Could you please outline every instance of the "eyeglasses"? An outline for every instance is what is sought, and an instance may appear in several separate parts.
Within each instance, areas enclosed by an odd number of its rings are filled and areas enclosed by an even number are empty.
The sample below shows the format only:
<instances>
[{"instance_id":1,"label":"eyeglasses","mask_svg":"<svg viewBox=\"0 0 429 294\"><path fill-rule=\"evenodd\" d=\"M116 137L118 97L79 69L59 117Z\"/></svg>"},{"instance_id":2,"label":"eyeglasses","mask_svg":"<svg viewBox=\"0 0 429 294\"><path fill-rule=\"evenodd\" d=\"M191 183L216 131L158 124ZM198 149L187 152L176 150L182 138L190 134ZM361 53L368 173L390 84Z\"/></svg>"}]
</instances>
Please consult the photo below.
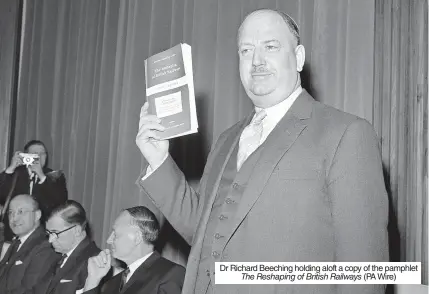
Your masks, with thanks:
<instances>
[{"instance_id":1,"label":"eyeglasses","mask_svg":"<svg viewBox=\"0 0 429 294\"><path fill-rule=\"evenodd\" d=\"M47 237L53 236L51 237L59 238L59 235L67 231L72 229L73 228L77 226L75 225L59 232L53 232L46 229L46 234L49 236Z\"/></svg>"},{"instance_id":2,"label":"eyeglasses","mask_svg":"<svg viewBox=\"0 0 429 294\"><path fill-rule=\"evenodd\" d=\"M13 217L13 215L17 216L21 216L26 213L30 212L34 212L36 210L27 210L23 209L19 209L15 211L9 210L8 213L9 218Z\"/></svg>"}]
</instances>

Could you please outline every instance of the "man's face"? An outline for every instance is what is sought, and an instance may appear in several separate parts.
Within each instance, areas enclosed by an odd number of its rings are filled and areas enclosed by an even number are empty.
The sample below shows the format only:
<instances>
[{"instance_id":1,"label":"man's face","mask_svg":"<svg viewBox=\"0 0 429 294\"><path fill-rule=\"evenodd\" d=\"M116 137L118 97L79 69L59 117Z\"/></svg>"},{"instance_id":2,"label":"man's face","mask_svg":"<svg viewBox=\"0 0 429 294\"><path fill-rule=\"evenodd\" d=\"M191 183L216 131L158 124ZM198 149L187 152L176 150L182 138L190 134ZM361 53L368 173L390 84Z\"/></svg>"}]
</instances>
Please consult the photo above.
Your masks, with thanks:
<instances>
[{"instance_id":1,"label":"man's face","mask_svg":"<svg viewBox=\"0 0 429 294\"><path fill-rule=\"evenodd\" d=\"M37 154L39 155L39 159L41 167L44 167L46 163L46 160L47 156L45 148L41 145L35 144L37 145L31 145L28 149L28 153Z\"/></svg>"},{"instance_id":2,"label":"man's face","mask_svg":"<svg viewBox=\"0 0 429 294\"><path fill-rule=\"evenodd\" d=\"M289 96L296 88L300 84L299 73L302 69L305 57L304 46L296 46L297 41L285 22L278 14L268 11L261 11L253 14L246 18L242 25L238 40L239 44L240 75L243 86L247 94L255 106L265 108L278 104Z\"/></svg>"},{"instance_id":3,"label":"man's face","mask_svg":"<svg viewBox=\"0 0 429 294\"><path fill-rule=\"evenodd\" d=\"M49 218L49 219L46 223L46 230L50 232L49 237L49 241L52 245L55 251L59 253L64 254L70 251L76 244L77 240L77 236L80 232L79 231L80 227L70 224L65 221L57 214L56 214ZM61 233L58 236L51 233Z\"/></svg>"},{"instance_id":4,"label":"man's face","mask_svg":"<svg viewBox=\"0 0 429 294\"><path fill-rule=\"evenodd\" d=\"M125 262L129 259L131 254L138 244L139 234L139 230L136 226L132 225L132 217L128 212L124 211L118 217L113 225L112 232L109 237L107 241L111 248L112 256L116 258Z\"/></svg>"},{"instance_id":5,"label":"man's face","mask_svg":"<svg viewBox=\"0 0 429 294\"><path fill-rule=\"evenodd\" d=\"M40 210L35 210L34 205L31 199L27 196L21 196L19 195L11 200L8 212L9 218L9 224L11 229L16 236L20 237L24 236L29 233L38 226L41 215Z\"/></svg>"}]
</instances>

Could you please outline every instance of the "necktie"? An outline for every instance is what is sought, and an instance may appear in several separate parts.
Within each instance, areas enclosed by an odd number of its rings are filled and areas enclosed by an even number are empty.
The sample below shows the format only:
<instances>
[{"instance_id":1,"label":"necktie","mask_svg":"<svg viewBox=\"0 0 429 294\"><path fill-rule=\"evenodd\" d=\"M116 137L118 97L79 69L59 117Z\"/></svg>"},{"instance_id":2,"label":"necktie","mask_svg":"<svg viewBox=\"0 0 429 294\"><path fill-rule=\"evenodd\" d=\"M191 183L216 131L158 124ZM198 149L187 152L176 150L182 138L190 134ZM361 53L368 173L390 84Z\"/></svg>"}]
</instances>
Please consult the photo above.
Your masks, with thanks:
<instances>
[{"instance_id":1,"label":"necktie","mask_svg":"<svg viewBox=\"0 0 429 294\"><path fill-rule=\"evenodd\" d=\"M130 271L128 267L122 272L121 281L121 283L119 289L119 291L123 291L122 290L127 281L127 276L129 275Z\"/></svg>"},{"instance_id":2,"label":"necktie","mask_svg":"<svg viewBox=\"0 0 429 294\"><path fill-rule=\"evenodd\" d=\"M12 244L10 250L8 250L8 255L3 258L8 261L5 263L7 264L13 255L17 252L19 247L21 243L20 239L16 239Z\"/></svg>"},{"instance_id":3,"label":"necktie","mask_svg":"<svg viewBox=\"0 0 429 294\"><path fill-rule=\"evenodd\" d=\"M260 141L262 137L263 126L262 122L266 115L265 110L259 110L254 117L251 122L243 131L240 138L239 145L239 149L237 159L237 172L241 167L242 165L249 156L259 147Z\"/></svg>"},{"instance_id":4,"label":"necktie","mask_svg":"<svg viewBox=\"0 0 429 294\"><path fill-rule=\"evenodd\" d=\"M61 258L58 262L56 266L55 273L56 274L61 268L64 261L67 257L67 254L63 254Z\"/></svg>"}]
</instances>

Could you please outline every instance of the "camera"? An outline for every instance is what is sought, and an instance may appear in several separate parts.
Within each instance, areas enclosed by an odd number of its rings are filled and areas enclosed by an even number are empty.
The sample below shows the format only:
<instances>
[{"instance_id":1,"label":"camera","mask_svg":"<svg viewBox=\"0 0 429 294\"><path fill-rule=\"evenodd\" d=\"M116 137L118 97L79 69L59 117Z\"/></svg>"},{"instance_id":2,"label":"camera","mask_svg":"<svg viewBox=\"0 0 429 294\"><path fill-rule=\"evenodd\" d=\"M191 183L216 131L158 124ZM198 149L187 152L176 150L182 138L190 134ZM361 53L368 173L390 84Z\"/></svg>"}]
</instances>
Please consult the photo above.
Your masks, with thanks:
<instances>
[{"instance_id":1,"label":"camera","mask_svg":"<svg viewBox=\"0 0 429 294\"><path fill-rule=\"evenodd\" d=\"M39 154L23 153L18 154L21 156L24 165L25 164L27 166L31 165L36 162L39 158Z\"/></svg>"}]
</instances>

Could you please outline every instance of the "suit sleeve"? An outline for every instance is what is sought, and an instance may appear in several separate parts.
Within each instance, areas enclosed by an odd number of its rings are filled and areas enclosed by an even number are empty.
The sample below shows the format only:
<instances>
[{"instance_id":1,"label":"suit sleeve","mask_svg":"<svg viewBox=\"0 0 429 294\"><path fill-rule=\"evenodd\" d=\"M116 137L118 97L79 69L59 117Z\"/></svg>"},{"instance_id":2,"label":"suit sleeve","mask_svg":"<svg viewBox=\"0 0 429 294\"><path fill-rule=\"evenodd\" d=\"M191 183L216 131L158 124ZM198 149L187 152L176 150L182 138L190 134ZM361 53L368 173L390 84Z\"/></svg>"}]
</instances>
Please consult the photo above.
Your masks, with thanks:
<instances>
[{"instance_id":1,"label":"suit sleeve","mask_svg":"<svg viewBox=\"0 0 429 294\"><path fill-rule=\"evenodd\" d=\"M203 200L205 187L212 164L214 160L214 151L216 147L210 152L198 190L196 192L186 180L184 175L169 154L167 158L148 178L142 180L145 174L140 175L136 182L155 205L163 214L178 233L191 245L203 207ZM224 136L221 135L216 144L217 147Z\"/></svg>"},{"instance_id":2,"label":"suit sleeve","mask_svg":"<svg viewBox=\"0 0 429 294\"><path fill-rule=\"evenodd\" d=\"M25 272L23 280L21 282L21 287L7 292L7 294L13 294L34 293L36 286L40 283L45 280L52 271L54 266L58 260L58 257L52 249L48 247L45 247L35 254Z\"/></svg>"},{"instance_id":3,"label":"suit sleeve","mask_svg":"<svg viewBox=\"0 0 429 294\"><path fill-rule=\"evenodd\" d=\"M161 283L158 289L157 294L180 294L182 291L184 280L185 274L185 270L183 267L179 266L175 266L171 272L171 275L168 275L168 276L163 283Z\"/></svg>"},{"instance_id":4,"label":"suit sleeve","mask_svg":"<svg viewBox=\"0 0 429 294\"><path fill-rule=\"evenodd\" d=\"M376 135L371 125L365 121L359 119L350 125L345 132L337 148L328 176L328 190L332 205L335 245L335 262L388 262L388 238L387 233L388 211L388 199L384 182L382 164ZM362 294L373 294L384 293L384 285L338 285L339 293Z\"/></svg>"},{"instance_id":5,"label":"suit sleeve","mask_svg":"<svg viewBox=\"0 0 429 294\"><path fill-rule=\"evenodd\" d=\"M3 205L6 201L7 195L10 189L12 184L13 174L8 174L4 171L0 173L0 204Z\"/></svg>"}]
</instances>

